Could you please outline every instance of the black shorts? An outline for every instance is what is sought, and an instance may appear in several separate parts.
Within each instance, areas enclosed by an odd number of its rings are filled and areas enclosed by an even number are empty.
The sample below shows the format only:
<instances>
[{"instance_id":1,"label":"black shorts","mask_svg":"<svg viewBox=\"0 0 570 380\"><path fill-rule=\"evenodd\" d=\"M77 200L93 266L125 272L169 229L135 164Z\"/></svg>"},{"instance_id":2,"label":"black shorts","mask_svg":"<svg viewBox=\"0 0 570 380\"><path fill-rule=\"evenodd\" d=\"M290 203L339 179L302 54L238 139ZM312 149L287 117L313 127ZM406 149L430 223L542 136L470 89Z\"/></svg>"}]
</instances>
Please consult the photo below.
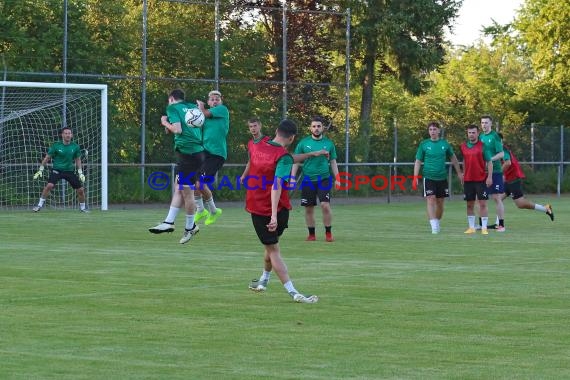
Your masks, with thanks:
<instances>
[{"instance_id":1,"label":"black shorts","mask_svg":"<svg viewBox=\"0 0 570 380\"><path fill-rule=\"evenodd\" d=\"M74 171L60 171L52 169L52 170L48 179L48 183L56 184L63 179L67 181L71 185L73 189L78 189L83 187L83 185Z\"/></svg>"},{"instance_id":2,"label":"black shorts","mask_svg":"<svg viewBox=\"0 0 570 380\"><path fill-rule=\"evenodd\" d=\"M251 214L253 225L257 235L261 243L265 245L269 245L278 244L279 238L283 233L286 228L288 228L289 210L287 209L283 209L277 212L277 229L274 231L269 231L266 224L269 224L271 217L255 214Z\"/></svg>"},{"instance_id":3,"label":"black shorts","mask_svg":"<svg viewBox=\"0 0 570 380\"><path fill-rule=\"evenodd\" d=\"M202 167L205 155L203 151L198 153L188 154L178 153L179 160L177 167L177 183L178 181L177 189L180 185L185 186L194 186L199 177L200 169Z\"/></svg>"},{"instance_id":4,"label":"black shorts","mask_svg":"<svg viewBox=\"0 0 570 380\"><path fill-rule=\"evenodd\" d=\"M216 155L212 154L207 151L204 151L205 157L203 164L200 171L203 176L211 177L215 177L218 171L221 169L225 162L225 159L221 156Z\"/></svg>"},{"instance_id":5,"label":"black shorts","mask_svg":"<svg viewBox=\"0 0 570 380\"><path fill-rule=\"evenodd\" d=\"M330 192L332 187L331 184L332 184L331 177L327 177L318 181L310 181L308 177L304 177L301 183L297 182L297 186L301 186L301 206L307 207L308 206L315 206L317 203L317 196L320 203L326 202L330 202L331 197Z\"/></svg>"},{"instance_id":6,"label":"black shorts","mask_svg":"<svg viewBox=\"0 0 570 380\"><path fill-rule=\"evenodd\" d=\"M505 192L506 196L511 196L513 200L519 199L520 198L524 196L523 192L522 191L522 181L519 179L509 183L505 183Z\"/></svg>"},{"instance_id":7,"label":"black shorts","mask_svg":"<svg viewBox=\"0 0 570 380\"><path fill-rule=\"evenodd\" d=\"M503 173L493 173L492 176L492 180L493 182L491 186L487 188L487 192L489 195L494 194L501 194L505 192L504 186Z\"/></svg>"},{"instance_id":8,"label":"black shorts","mask_svg":"<svg viewBox=\"0 0 570 380\"><path fill-rule=\"evenodd\" d=\"M436 180L428 179L424 177L423 179L424 191L424 197L436 195L436 198L442 198L449 197L449 188L447 180Z\"/></svg>"},{"instance_id":9,"label":"black shorts","mask_svg":"<svg viewBox=\"0 0 570 380\"><path fill-rule=\"evenodd\" d=\"M480 200L488 200L488 195L485 182L468 181L464 183L464 201L473 201L477 199Z\"/></svg>"}]
</instances>

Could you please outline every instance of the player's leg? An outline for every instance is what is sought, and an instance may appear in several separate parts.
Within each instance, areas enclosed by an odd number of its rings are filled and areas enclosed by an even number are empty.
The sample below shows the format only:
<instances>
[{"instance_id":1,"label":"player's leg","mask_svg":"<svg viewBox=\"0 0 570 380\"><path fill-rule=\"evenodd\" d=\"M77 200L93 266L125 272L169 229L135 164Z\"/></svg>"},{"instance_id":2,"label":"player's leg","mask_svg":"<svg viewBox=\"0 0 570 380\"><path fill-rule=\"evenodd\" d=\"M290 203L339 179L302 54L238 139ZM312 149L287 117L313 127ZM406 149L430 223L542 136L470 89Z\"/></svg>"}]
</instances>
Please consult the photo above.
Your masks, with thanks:
<instances>
[{"instance_id":1,"label":"player's leg","mask_svg":"<svg viewBox=\"0 0 570 380\"><path fill-rule=\"evenodd\" d=\"M186 214L185 223L185 229L182 237L180 240L180 244L185 244L190 240L199 232L199 228L195 221L195 211L196 209L194 201L194 190L188 185L184 185L182 192L182 196L183 196Z\"/></svg>"},{"instance_id":2,"label":"player's leg","mask_svg":"<svg viewBox=\"0 0 570 380\"><path fill-rule=\"evenodd\" d=\"M475 203L477 191L477 182L464 182L464 199L466 202L466 212L468 224L468 229L463 233L468 234L472 234L476 232L475 225Z\"/></svg>"},{"instance_id":3,"label":"player's leg","mask_svg":"<svg viewBox=\"0 0 570 380\"><path fill-rule=\"evenodd\" d=\"M334 238L332 234L332 210L330 202L331 200L331 195L330 191L331 187L334 182L329 179L331 178L326 178L326 179L319 181L319 185L317 190L317 194L320 203L322 214L323 223L325 228L325 240L328 242L333 242Z\"/></svg>"},{"instance_id":4,"label":"player's leg","mask_svg":"<svg viewBox=\"0 0 570 380\"><path fill-rule=\"evenodd\" d=\"M307 181L303 181L301 184L301 206L305 208L305 220L308 231L308 235L305 241L316 241L316 223L314 213L314 209L317 203L317 187L316 183L311 182Z\"/></svg>"},{"instance_id":5,"label":"player's leg","mask_svg":"<svg viewBox=\"0 0 570 380\"><path fill-rule=\"evenodd\" d=\"M33 209L34 212L39 212L43 207L45 203L47 198L52 190L61 178L60 172L54 171L52 170L49 176L47 183L42 190L38 203Z\"/></svg>"},{"instance_id":6,"label":"player's leg","mask_svg":"<svg viewBox=\"0 0 570 380\"><path fill-rule=\"evenodd\" d=\"M213 183L218 172L223 166L225 159L220 156L210 154L206 151L206 157L203 165L203 169L205 186L200 188L201 195L204 203L204 206L208 213L205 223L206 225L210 225L216 222L218 218L222 215L223 210L215 205L213 194L209 186Z\"/></svg>"}]
</instances>

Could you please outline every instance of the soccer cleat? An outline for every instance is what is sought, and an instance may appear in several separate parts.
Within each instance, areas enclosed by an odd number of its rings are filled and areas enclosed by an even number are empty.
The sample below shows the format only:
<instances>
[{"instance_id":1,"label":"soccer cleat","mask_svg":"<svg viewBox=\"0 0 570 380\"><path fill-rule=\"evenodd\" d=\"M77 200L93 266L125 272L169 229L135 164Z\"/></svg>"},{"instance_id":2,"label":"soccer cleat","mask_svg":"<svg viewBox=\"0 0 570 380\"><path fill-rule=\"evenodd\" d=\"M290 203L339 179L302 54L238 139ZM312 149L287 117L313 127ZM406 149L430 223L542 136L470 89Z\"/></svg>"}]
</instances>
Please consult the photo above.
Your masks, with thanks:
<instances>
[{"instance_id":1,"label":"soccer cleat","mask_svg":"<svg viewBox=\"0 0 570 380\"><path fill-rule=\"evenodd\" d=\"M166 232L173 232L175 229L174 223L163 222L149 229L149 232L156 234L158 234Z\"/></svg>"},{"instance_id":2,"label":"soccer cleat","mask_svg":"<svg viewBox=\"0 0 570 380\"><path fill-rule=\"evenodd\" d=\"M506 230L507 229L503 226L500 226L500 225L496 227L496 231L499 232L505 232Z\"/></svg>"},{"instance_id":3,"label":"soccer cleat","mask_svg":"<svg viewBox=\"0 0 570 380\"><path fill-rule=\"evenodd\" d=\"M90 211L86 208L82 209L80 209L80 212L83 213L90 213Z\"/></svg>"},{"instance_id":4,"label":"soccer cleat","mask_svg":"<svg viewBox=\"0 0 570 380\"><path fill-rule=\"evenodd\" d=\"M266 290L268 282L268 280L259 281L258 279L255 279L251 281L249 285L249 289L256 292L262 292Z\"/></svg>"},{"instance_id":5,"label":"soccer cleat","mask_svg":"<svg viewBox=\"0 0 570 380\"><path fill-rule=\"evenodd\" d=\"M317 303L318 301L318 296L314 295L305 296L305 295L298 293L291 292L290 294L295 302L300 303Z\"/></svg>"},{"instance_id":6,"label":"soccer cleat","mask_svg":"<svg viewBox=\"0 0 570 380\"><path fill-rule=\"evenodd\" d=\"M546 210L546 214L550 217L551 221L554 221L554 216L553 209L551 204L546 204L545 206Z\"/></svg>"},{"instance_id":7,"label":"soccer cleat","mask_svg":"<svg viewBox=\"0 0 570 380\"><path fill-rule=\"evenodd\" d=\"M33 212L38 212L43 208L40 206L36 206L32 208Z\"/></svg>"},{"instance_id":8,"label":"soccer cleat","mask_svg":"<svg viewBox=\"0 0 570 380\"><path fill-rule=\"evenodd\" d=\"M199 232L199 228L197 224L194 224L194 226L191 230L185 229L185 230L182 237L179 242L180 244L184 244L191 240L195 234L196 235Z\"/></svg>"},{"instance_id":9,"label":"soccer cleat","mask_svg":"<svg viewBox=\"0 0 570 380\"><path fill-rule=\"evenodd\" d=\"M307 236L306 241L316 241L316 236L311 234Z\"/></svg>"},{"instance_id":10,"label":"soccer cleat","mask_svg":"<svg viewBox=\"0 0 570 380\"><path fill-rule=\"evenodd\" d=\"M474 228L469 227L465 232L464 230L464 234L472 234L476 233L476 229Z\"/></svg>"},{"instance_id":11,"label":"soccer cleat","mask_svg":"<svg viewBox=\"0 0 570 380\"><path fill-rule=\"evenodd\" d=\"M208 210L204 209L200 212L196 212L195 217L195 222L197 223L204 218L207 218L209 215L210 214Z\"/></svg>"},{"instance_id":12,"label":"soccer cleat","mask_svg":"<svg viewBox=\"0 0 570 380\"><path fill-rule=\"evenodd\" d=\"M334 242L334 236L333 238L332 233L328 232L326 234L325 240L328 242Z\"/></svg>"},{"instance_id":13,"label":"soccer cleat","mask_svg":"<svg viewBox=\"0 0 570 380\"><path fill-rule=\"evenodd\" d=\"M484 235L488 235L489 233L488 234L488 229L486 228L481 228L481 234Z\"/></svg>"},{"instance_id":14,"label":"soccer cleat","mask_svg":"<svg viewBox=\"0 0 570 380\"><path fill-rule=\"evenodd\" d=\"M475 230L481 230L481 226L480 225L476 225L478 226L475 226Z\"/></svg>"},{"instance_id":15,"label":"soccer cleat","mask_svg":"<svg viewBox=\"0 0 570 380\"><path fill-rule=\"evenodd\" d=\"M435 235L435 234L439 234L439 231L437 230L432 230L431 233Z\"/></svg>"},{"instance_id":16,"label":"soccer cleat","mask_svg":"<svg viewBox=\"0 0 570 380\"><path fill-rule=\"evenodd\" d=\"M214 223L215 223L218 218L218 217L222 215L222 210L221 208L217 208L215 213L213 214L209 213L207 218L205 222L205 225L210 225Z\"/></svg>"}]
</instances>

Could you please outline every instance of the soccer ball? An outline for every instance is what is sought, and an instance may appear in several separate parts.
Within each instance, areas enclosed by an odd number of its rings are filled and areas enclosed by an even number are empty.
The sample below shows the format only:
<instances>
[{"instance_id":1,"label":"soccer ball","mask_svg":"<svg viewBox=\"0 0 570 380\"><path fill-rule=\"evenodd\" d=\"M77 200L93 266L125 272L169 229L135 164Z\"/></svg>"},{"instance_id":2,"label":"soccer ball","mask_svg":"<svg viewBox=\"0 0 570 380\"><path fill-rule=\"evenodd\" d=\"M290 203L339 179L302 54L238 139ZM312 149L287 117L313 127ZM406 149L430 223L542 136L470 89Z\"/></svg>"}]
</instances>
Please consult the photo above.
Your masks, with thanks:
<instances>
[{"instance_id":1,"label":"soccer ball","mask_svg":"<svg viewBox=\"0 0 570 380\"><path fill-rule=\"evenodd\" d=\"M191 108L186 111L185 117L185 121L188 126L195 127L202 127L203 124L205 120L205 116L200 109L196 108Z\"/></svg>"}]
</instances>

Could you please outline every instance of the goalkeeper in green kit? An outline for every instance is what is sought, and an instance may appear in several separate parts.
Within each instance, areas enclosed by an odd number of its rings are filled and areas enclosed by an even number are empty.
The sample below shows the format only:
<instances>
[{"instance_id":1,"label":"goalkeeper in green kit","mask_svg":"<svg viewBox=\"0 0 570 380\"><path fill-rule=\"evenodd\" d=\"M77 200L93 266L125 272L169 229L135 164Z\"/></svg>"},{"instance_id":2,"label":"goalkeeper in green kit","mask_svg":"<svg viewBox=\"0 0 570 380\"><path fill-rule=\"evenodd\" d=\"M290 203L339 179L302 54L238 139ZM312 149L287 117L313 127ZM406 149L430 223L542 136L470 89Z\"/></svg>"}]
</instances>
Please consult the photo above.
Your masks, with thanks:
<instances>
[{"instance_id":1,"label":"goalkeeper in green kit","mask_svg":"<svg viewBox=\"0 0 570 380\"><path fill-rule=\"evenodd\" d=\"M45 166L51 159L52 163L52 170L49 176L48 181L41 194L39 202L33 209L34 213L40 211L44 205L47 198L50 192L61 179L65 180L76 190L81 212L88 212L85 202L85 193L83 185L85 181L85 176L82 171L81 150L78 144L72 141L73 133L69 127L64 127L60 130L61 140L54 143L50 148L41 163L39 170L34 174L33 179L38 179L43 177L45 173Z\"/></svg>"}]
</instances>

